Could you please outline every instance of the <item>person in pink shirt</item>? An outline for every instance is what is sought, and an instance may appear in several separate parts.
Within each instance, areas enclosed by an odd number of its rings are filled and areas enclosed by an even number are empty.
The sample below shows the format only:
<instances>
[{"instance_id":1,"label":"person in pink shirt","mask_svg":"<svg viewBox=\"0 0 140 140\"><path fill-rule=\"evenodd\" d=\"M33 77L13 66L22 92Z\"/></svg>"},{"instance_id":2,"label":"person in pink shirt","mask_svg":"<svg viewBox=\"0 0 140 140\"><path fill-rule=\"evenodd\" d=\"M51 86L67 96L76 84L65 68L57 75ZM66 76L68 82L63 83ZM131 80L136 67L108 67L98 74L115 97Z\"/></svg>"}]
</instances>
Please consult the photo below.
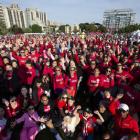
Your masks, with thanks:
<instances>
[{"instance_id":1,"label":"person in pink shirt","mask_svg":"<svg viewBox=\"0 0 140 140\"><path fill-rule=\"evenodd\" d=\"M16 120L15 124L20 124L18 123L24 122L24 123L20 136L20 140L35 140L35 136L36 136L39 130L37 122L38 124L38 122L42 122L45 121L41 118L40 118L32 105L29 105L27 108L27 112L22 115L21 117Z\"/></svg>"}]
</instances>

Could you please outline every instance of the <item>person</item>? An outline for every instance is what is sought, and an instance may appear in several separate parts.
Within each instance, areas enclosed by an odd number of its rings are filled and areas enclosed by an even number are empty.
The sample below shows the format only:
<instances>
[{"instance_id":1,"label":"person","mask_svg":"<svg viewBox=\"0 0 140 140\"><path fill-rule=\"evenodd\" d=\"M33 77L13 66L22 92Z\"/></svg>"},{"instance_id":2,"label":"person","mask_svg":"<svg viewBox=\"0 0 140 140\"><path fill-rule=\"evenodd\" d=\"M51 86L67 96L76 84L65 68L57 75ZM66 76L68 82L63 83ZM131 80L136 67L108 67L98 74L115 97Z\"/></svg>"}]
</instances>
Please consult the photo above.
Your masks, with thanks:
<instances>
[{"instance_id":1,"label":"person","mask_svg":"<svg viewBox=\"0 0 140 140\"><path fill-rule=\"evenodd\" d=\"M36 135L37 135L38 131L39 131L38 128L38 124L36 123L40 122L44 122L46 121L42 118L40 118L34 108L34 106L30 105L27 107L27 112L24 113L20 118L16 119L16 122L15 120L14 125L18 124L24 121L24 124L22 130L20 134L20 140L34 140Z\"/></svg>"},{"instance_id":2,"label":"person","mask_svg":"<svg viewBox=\"0 0 140 140\"><path fill-rule=\"evenodd\" d=\"M0 138L2 134L1 134L6 125L7 121L7 119L5 117L5 111L3 107L0 107Z\"/></svg>"},{"instance_id":3,"label":"person","mask_svg":"<svg viewBox=\"0 0 140 140\"><path fill-rule=\"evenodd\" d=\"M68 82L67 87L67 91L70 95L71 96L75 97L76 96L77 88L78 84L81 84L79 83L78 82L78 78L77 73L75 67L70 67L70 73L68 77L68 81L67 84Z\"/></svg>"},{"instance_id":4,"label":"person","mask_svg":"<svg viewBox=\"0 0 140 140\"><path fill-rule=\"evenodd\" d=\"M100 114L97 110L93 112L95 113L94 114L98 115L97 116L96 118L95 115L93 115L91 110L88 108L87 107L84 111L83 115L81 117L80 115L81 121L82 119L84 123L83 124L82 130L83 128L82 132L85 139L86 140L93 140L94 136L95 129L96 125L96 123L101 124L105 121L104 120Z\"/></svg>"},{"instance_id":5,"label":"person","mask_svg":"<svg viewBox=\"0 0 140 140\"><path fill-rule=\"evenodd\" d=\"M6 116L9 118L17 117L20 116L21 112L21 108L22 108L19 100L17 100L19 99L14 96L11 96L9 100L3 98L2 101L3 102L5 106Z\"/></svg>"},{"instance_id":6,"label":"person","mask_svg":"<svg viewBox=\"0 0 140 140\"><path fill-rule=\"evenodd\" d=\"M38 104L37 111L40 117L41 116L42 118L42 116L46 118L49 118L51 107L49 99L46 94L42 94L41 97L40 103Z\"/></svg>"},{"instance_id":7,"label":"person","mask_svg":"<svg viewBox=\"0 0 140 140\"><path fill-rule=\"evenodd\" d=\"M101 87L102 79L100 75L100 72L98 68L95 68L94 73L94 75L90 75L88 79L87 86L88 84L88 99L87 99L89 102L91 107L92 106L95 108L97 106L97 102L99 101L101 97L99 93Z\"/></svg>"},{"instance_id":8,"label":"person","mask_svg":"<svg viewBox=\"0 0 140 140\"><path fill-rule=\"evenodd\" d=\"M114 80L114 74L112 72L111 68L108 67L105 72L105 73L102 77L102 83L101 88L102 86L102 91L106 90L107 89L111 89L109 90L113 89L115 81Z\"/></svg>"},{"instance_id":9,"label":"person","mask_svg":"<svg viewBox=\"0 0 140 140\"><path fill-rule=\"evenodd\" d=\"M62 136L60 134L54 126L54 125L51 119L47 121L46 124L47 127L46 128L42 130L36 135L35 140L43 140L47 139L52 140L63 140Z\"/></svg>"},{"instance_id":10,"label":"person","mask_svg":"<svg viewBox=\"0 0 140 140\"><path fill-rule=\"evenodd\" d=\"M40 101L41 97L44 93L44 89L42 87L42 79L38 78L37 80L36 78L32 91L32 95L31 95L35 105L37 106Z\"/></svg>"},{"instance_id":11,"label":"person","mask_svg":"<svg viewBox=\"0 0 140 140\"><path fill-rule=\"evenodd\" d=\"M19 79L16 73L14 73L13 68L11 64L7 64L5 67L4 77L3 81L4 93L2 93L2 95L4 98L8 98L9 94L12 95L17 95L18 91L20 86Z\"/></svg>"},{"instance_id":12,"label":"person","mask_svg":"<svg viewBox=\"0 0 140 140\"><path fill-rule=\"evenodd\" d=\"M66 87L67 83L67 78L65 74L62 73L64 72L62 72L60 67L56 66L58 67L55 67L55 74L53 76L53 81L52 79L53 83L54 97L56 100L60 94L61 95Z\"/></svg>"},{"instance_id":13,"label":"person","mask_svg":"<svg viewBox=\"0 0 140 140\"><path fill-rule=\"evenodd\" d=\"M117 65L117 69L115 73L115 81L117 86L120 87L121 87L126 84L129 85L133 80L133 76L127 71L123 70L123 67L121 63L118 63Z\"/></svg>"},{"instance_id":14,"label":"person","mask_svg":"<svg viewBox=\"0 0 140 140\"><path fill-rule=\"evenodd\" d=\"M110 129L112 129L112 125L111 127L113 120L112 116L108 109L108 107L106 103L106 101L105 103L103 99L101 102L100 100L98 107L98 111L101 115L103 117L104 121L101 125L97 125L97 127L98 127L96 131L97 131L96 135L98 136L95 136L100 138L98 139L101 139L101 135L106 131Z\"/></svg>"},{"instance_id":15,"label":"person","mask_svg":"<svg viewBox=\"0 0 140 140\"><path fill-rule=\"evenodd\" d=\"M139 134L139 129L137 121L131 117L131 115L129 113L129 108L127 104L121 103L118 108L118 111L117 109L114 105L114 109L116 109L114 116L115 122L114 126L115 128L115 139L118 139L124 137L122 136L126 136L134 132L138 134Z\"/></svg>"},{"instance_id":16,"label":"person","mask_svg":"<svg viewBox=\"0 0 140 140\"><path fill-rule=\"evenodd\" d=\"M33 86L32 85L34 81L36 76L36 72L34 67L33 66L31 61L29 59L27 62L26 60L26 65L25 65L27 70L26 73L27 83L25 83L29 86Z\"/></svg>"}]
</instances>

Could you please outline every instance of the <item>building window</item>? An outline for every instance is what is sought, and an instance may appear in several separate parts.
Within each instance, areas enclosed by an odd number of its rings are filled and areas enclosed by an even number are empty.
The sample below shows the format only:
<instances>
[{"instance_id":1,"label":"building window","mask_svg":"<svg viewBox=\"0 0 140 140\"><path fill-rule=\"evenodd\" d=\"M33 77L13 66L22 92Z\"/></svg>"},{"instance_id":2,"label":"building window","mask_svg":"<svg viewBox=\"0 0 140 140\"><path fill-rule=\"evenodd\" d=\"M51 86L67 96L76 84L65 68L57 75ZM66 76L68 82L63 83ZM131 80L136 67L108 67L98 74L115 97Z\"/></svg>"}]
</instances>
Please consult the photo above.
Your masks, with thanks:
<instances>
[{"instance_id":1,"label":"building window","mask_svg":"<svg viewBox=\"0 0 140 140\"><path fill-rule=\"evenodd\" d=\"M11 26L15 25L13 24L13 20L11 10L8 9L8 14L10 23L10 27Z\"/></svg>"},{"instance_id":2,"label":"building window","mask_svg":"<svg viewBox=\"0 0 140 140\"><path fill-rule=\"evenodd\" d=\"M23 13L21 10L20 14L21 20L22 28L25 28L24 18Z\"/></svg>"},{"instance_id":3,"label":"building window","mask_svg":"<svg viewBox=\"0 0 140 140\"><path fill-rule=\"evenodd\" d=\"M33 13L31 11L31 15L32 21L34 18L33 17Z\"/></svg>"},{"instance_id":4,"label":"building window","mask_svg":"<svg viewBox=\"0 0 140 140\"><path fill-rule=\"evenodd\" d=\"M17 15L18 25L20 28L21 24L20 26L20 21L18 12L16 13Z\"/></svg>"},{"instance_id":5,"label":"building window","mask_svg":"<svg viewBox=\"0 0 140 140\"><path fill-rule=\"evenodd\" d=\"M39 15L37 10L36 13L36 17L39 18Z\"/></svg>"},{"instance_id":6,"label":"building window","mask_svg":"<svg viewBox=\"0 0 140 140\"><path fill-rule=\"evenodd\" d=\"M17 21L16 11L13 11L15 20L15 24L18 25L18 19Z\"/></svg>"}]
</instances>

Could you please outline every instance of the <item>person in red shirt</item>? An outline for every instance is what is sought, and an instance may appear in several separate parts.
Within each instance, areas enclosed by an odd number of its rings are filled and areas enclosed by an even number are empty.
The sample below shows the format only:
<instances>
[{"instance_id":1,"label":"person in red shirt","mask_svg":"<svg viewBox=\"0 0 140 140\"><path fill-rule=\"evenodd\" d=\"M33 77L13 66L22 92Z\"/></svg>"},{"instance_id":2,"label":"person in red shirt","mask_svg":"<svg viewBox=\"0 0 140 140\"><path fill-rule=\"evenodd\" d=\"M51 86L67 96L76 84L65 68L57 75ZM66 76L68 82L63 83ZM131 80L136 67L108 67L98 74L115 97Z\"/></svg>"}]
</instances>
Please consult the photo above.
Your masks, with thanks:
<instances>
[{"instance_id":1,"label":"person in red shirt","mask_svg":"<svg viewBox=\"0 0 140 140\"><path fill-rule=\"evenodd\" d=\"M42 87L42 79L36 79L35 84L33 88L32 95L35 106L36 104L37 106L40 101L41 97L44 93L44 91Z\"/></svg>"},{"instance_id":2,"label":"person in red shirt","mask_svg":"<svg viewBox=\"0 0 140 140\"><path fill-rule=\"evenodd\" d=\"M98 68L95 68L94 73L94 75L90 75L88 79L87 85L88 85L89 92L91 93L95 93L100 86L101 86L101 81L102 83L101 79L102 81L100 74L100 72Z\"/></svg>"},{"instance_id":3,"label":"person in red shirt","mask_svg":"<svg viewBox=\"0 0 140 140\"><path fill-rule=\"evenodd\" d=\"M32 48L30 50L31 53L29 57L32 62L35 63L38 61L39 55L35 50L36 49Z\"/></svg>"},{"instance_id":4,"label":"person in red shirt","mask_svg":"<svg viewBox=\"0 0 140 140\"><path fill-rule=\"evenodd\" d=\"M138 122L130 116L129 112L129 108L127 104L122 104L124 103L120 104L118 109L119 109L120 114L117 116L116 114L115 119L115 124L116 136L121 138L122 137L126 136L134 132L138 134L139 134L139 129Z\"/></svg>"},{"instance_id":5,"label":"person in red shirt","mask_svg":"<svg viewBox=\"0 0 140 140\"><path fill-rule=\"evenodd\" d=\"M71 97L68 97L67 105L65 110L65 114L68 115L73 115L74 112L76 108L75 105L75 101L74 97L70 96Z\"/></svg>"},{"instance_id":6,"label":"person in red shirt","mask_svg":"<svg viewBox=\"0 0 140 140\"><path fill-rule=\"evenodd\" d=\"M127 84L128 85L132 82L134 78L133 77L129 72L123 70L122 64L120 63L118 63L117 66L117 71L115 73L115 82L117 83L115 83L118 87L122 87L122 86Z\"/></svg>"},{"instance_id":7,"label":"person in red shirt","mask_svg":"<svg viewBox=\"0 0 140 140\"><path fill-rule=\"evenodd\" d=\"M134 79L133 83L135 83L139 81L140 79L139 74L140 76L140 62L136 61L134 61L131 66L129 70L131 75L135 78Z\"/></svg>"},{"instance_id":8,"label":"person in red shirt","mask_svg":"<svg viewBox=\"0 0 140 140\"><path fill-rule=\"evenodd\" d=\"M77 89L78 79L76 69L75 67L70 67L70 73L68 77L67 87L67 91L71 96L75 97L76 91L77 93Z\"/></svg>"},{"instance_id":9,"label":"person in red shirt","mask_svg":"<svg viewBox=\"0 0 140 140\"><path fill-rule=\"evenodd\" d=\"M92 111L88 108L87 107L84 111L83 115L80 116L81 120L83 120L84 124L83 123L83 127L82 129L84 130L82 130L84 138L86 139L84 140L89 140L90 138L90 140L94 138L94 133L96 125L96 123L101 124L105 121L104 120L103 118L98 111L94 111L94 114L98 116L96 118L92 113Z\"/></svg>"},{"instance_id":10,"label":"person in red shirt","mask_svg":"<svg viewBox=\"0 0 140 140\"><path fill-rule=\"evenodd\" d=\"M43 75L49 75L52 79L53 73L53 69L50 65L50 61L47 61L44 66L43 73Z\"/></svg>"},{"instance_id":11,"label":"person in red shirt","mask_svg":"<svg viewBox=\"0 0 140 140\"><path fill-rule=\"evenodd\" d=\"M26 62L26 66L27 70L26 73L27 83L26 84L30 86L32 85L34 80L36 76L36 72L34 66L33 68L32 64L30 60Z\"/></svg>"},{"instance_id":12,"label":"person in red shirt","mask_svg":"<svg viewBox=\"0 0 140 140\"><path fill-rule=\"evenodd\" d=\"M14 57L18 62L20 66L24 65L25 67L26 62L28 59L29 58L25 55L25 51L23 50L20 51L20 56L19 54L18 56L16 52L12 52L12 57Z\"/></svg>"},{"instance_id":13,"label":"person in red shirt","mask_svg":"<svg viewBox=\"0 0 140 140\"><path fill-rule=\"evenodd\" d=\"M63 93L56 101L56 103L55 101L56 106L60 112L61 116L64 117L65 115L65 110L67 106L68 95L65 93Z\"/></svg>"},{"instance_id":14,"label":"person in red shirt","mask_svg":"<svg viewBox=\"0 0 140 140\"><path fill-rule=\"evenodd\" d=\"M107 72L103 75L102 76L102 86L103 90L102 88L103 92L105 89L110 89L114 87L114 76L112 72L111 68L107 68L106 71Z\"/></svg>"},{"instance_id":15,"label":"person in red shirt","mask_svg":"<svg viewBox=\"0 0 140 140\"><path fill-rule=\"evenodd\" d=\"M107 69L107 68L112 66L111 61L110 63L111 58L109 56L105 55L103 61L100 65L100 69L102 73L105 73L105 69Z\"/></svg>"},{"instance_id":16,"label":"person in red shirt","mask_svg":"<svg viewBox=\"0 0 140 140\"><path fill-rule=\"evenodd\" d=\"M55 99L59 97L57 96L60 96L62 94L66 87L67 83L67 79L66 75L62 73L61 68L57 66L56 68L55 66L55 74L53 76L53 81L52 79L53 84L54 96Z\"/></svg>"},{"instance_id":17,"label":"person in red shirt","mask_svg":"<svg viewBox=\"0 0 140 140\"><path fill-rule=\"evenodd\" d=\"M94 73L94 75L90 75L88 79L87 85L88 87L89 95L88 93L87 103L90 103L91 106L96 107L101 97L100 93L99 93L101 88L102 82L102 80L99 69L97 68L95 68Z\"/></svg>"},{"instance_id":18,"label":"person in red shirt","mask_svg":"<svg viewBox=\"0 0 140 140\"><path fill-rule=\"evenodd\" d=\"M87 79L90 75L94 74L94 71L97 66L96 61L91 60L93 61L90 62L90 66L85 69L85 72L87 76Z\"/></svg>"},{"instance_id":19,"label":"person in red shirt","mask_svg":"<svg viewBox=\"0 0 140 140\"><path fill-rule=\"evenodd\" d=\"M11 97L10 97L9 101L5 99L2 99L2 101L4 104L6 108L6 110L5 108L6 114L8 118L19 117L20 115L21 112L22 114L21 109L21 104L19 100L17 100L19 99L14 96L13 96Z\"/></svg>"}]
</instances>

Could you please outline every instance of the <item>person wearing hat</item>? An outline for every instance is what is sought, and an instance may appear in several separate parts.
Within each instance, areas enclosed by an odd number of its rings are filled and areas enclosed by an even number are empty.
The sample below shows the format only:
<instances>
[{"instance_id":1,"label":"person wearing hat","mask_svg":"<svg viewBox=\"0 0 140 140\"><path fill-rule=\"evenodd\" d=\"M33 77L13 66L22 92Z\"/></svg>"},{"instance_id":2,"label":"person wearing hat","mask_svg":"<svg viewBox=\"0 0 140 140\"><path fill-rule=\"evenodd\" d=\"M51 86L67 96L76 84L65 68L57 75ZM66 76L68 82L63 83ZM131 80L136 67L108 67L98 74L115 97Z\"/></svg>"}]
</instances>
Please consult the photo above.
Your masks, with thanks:
<instances>
[{"instance_id":1,"label":"person wearing hat","mask_svg":"<svg viewBox=\"0 0 140 140\"><path fill-rule=\"evenodd\" d=\"M114 126L115 136L116 140L119 140L117 139L124 137L122 136L126 136L134 132L137 132L135 133L139 134L139 128L138 123L134 118L133 119L129 113L129 109L128 105L124 103L120 103L116 109L116 106L114 106L115 113L114 115L115 123L114 121ZM113 105L113 104L115 105L114 103L110 103Z\"/></svg>"}]
</instances>

